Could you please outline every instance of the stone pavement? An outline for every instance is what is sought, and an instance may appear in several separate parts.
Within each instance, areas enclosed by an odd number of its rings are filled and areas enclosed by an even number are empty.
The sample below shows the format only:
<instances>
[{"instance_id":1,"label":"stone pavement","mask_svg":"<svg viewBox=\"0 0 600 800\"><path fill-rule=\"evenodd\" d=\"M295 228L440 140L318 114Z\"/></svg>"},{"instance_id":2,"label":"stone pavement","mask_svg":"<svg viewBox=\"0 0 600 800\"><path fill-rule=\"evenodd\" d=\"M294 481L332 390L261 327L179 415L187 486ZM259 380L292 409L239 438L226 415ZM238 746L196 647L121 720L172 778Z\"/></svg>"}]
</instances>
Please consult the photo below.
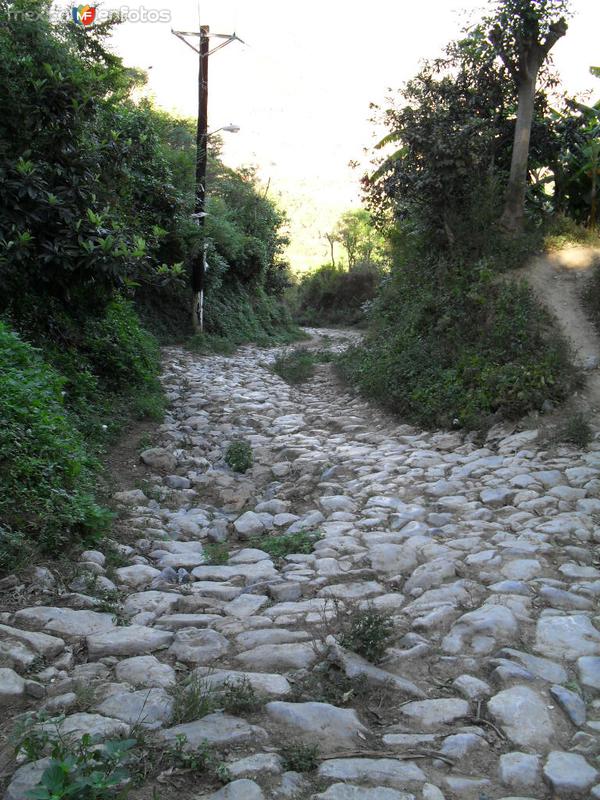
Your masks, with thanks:
<instances>
[{"instance_id":1,"label":"stone pavement","mask_svg":"<svg viewBox=\"0 0 600 800\"><path fill-rule=\"evenodd\" d=\"M154 472L149 486L115 494L128 544L118 545L124 564L109 571L104 552L86 551L68 592L52 596L52 574L45 575L52 600L0 614L0 705L17 709L22 702L65 716L64 729L125 737L136 723L165 747L183 732L191 749L206 740L220 750L233 781L217 791L198 789L182 798L357 800L460 800L600 798L600 631L598 624L600 513L600 439L583 452L571 447L543 451L534 431L494 430L483 447L458 432L424 432L396 422L338 387L328 365L320 366L313 380L298 388L288 386L268 369L277 352L245 347L231 357L195 357L175 348L166 351L164 381L170 405L156 445L141 455ZM174 725L172 685L196 673L217 690L224 683L246 678L266 703L247 717L215 710L200 719ZM392 625L392 638L376 666L342 646L338 625L366 609L382 612ZM303 531L320 533L313 552L274 558L260 548L260 538ZM285 771L280 749L292 740L319 745L319 768L305 773ZM228 443L242 437L252 444L255 464L246 474L234 474L223 461ZM44 765L27 763L18 769L4 797L22 800ZM225 564L207 565L206 543L226 543L230 556ZM94 707L77 712L77 681L95 687ZM117 590L121 599L117 615L102 604L102 596ZM334 347L344 346L344 337L334 335Z\"/></svg>"}]
</instances>

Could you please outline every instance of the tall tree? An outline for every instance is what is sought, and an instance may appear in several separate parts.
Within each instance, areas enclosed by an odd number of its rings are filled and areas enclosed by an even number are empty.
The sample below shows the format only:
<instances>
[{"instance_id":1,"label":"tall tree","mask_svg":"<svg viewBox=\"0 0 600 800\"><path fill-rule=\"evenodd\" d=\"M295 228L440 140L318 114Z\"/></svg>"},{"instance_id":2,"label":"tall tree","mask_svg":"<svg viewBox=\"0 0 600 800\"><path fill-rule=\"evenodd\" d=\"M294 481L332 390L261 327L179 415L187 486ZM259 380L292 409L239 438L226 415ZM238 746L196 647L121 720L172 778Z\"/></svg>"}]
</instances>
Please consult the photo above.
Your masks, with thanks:
<instances>
[{"instance_id":1,"label":"tall tree","mask_svg":"<svg viewBox=\"0 0 600 800\"><path fill-rule=\"evenodd\" d=\"M382 239L373 226L370 213L364 209L354 209L343 213L336 226L335 232L336 240L341 243L346 252L349 270L351 270L360 262L371 266L378 258L378 252L382 245Z\"/></svg>"},{"instance_id":2,"label":"tall tree","mask_svg":"<svg viewBox=\"0 0 600 800\"><path fill-rule=\"evenodd\" d=\"M568 8L568 0L499 0L489 34L489 39L513 80L518 96L518 104L514 135L511 165L504 210L500 222L501 226L510 234L517 234L523 226L530 140L534 111L537 77L554 44L567 33L567 24L564 16Z\"/></svg>"}]
</instances>

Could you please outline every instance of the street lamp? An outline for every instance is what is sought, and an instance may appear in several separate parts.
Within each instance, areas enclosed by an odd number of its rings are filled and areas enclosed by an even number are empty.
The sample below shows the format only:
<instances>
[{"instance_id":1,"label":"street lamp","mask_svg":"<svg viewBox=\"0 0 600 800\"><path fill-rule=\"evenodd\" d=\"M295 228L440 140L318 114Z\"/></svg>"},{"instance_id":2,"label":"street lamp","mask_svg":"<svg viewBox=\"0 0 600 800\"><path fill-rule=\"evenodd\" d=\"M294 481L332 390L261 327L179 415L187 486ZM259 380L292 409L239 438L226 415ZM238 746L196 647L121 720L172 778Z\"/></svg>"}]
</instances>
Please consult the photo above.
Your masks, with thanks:
<instances>
[{"instance_id":1,"label":"street lamp","mask_svg":"<svg viewBox=\"0 0 600 800\"><path fill-rule=\"evenodd\" d=\"M224 131L230 133L237 133L240 131L240 127L235 124L231 123L228 125L223 126L207 134L208 137L212 136L221 131Z\"/></svg>"}]
</instances>

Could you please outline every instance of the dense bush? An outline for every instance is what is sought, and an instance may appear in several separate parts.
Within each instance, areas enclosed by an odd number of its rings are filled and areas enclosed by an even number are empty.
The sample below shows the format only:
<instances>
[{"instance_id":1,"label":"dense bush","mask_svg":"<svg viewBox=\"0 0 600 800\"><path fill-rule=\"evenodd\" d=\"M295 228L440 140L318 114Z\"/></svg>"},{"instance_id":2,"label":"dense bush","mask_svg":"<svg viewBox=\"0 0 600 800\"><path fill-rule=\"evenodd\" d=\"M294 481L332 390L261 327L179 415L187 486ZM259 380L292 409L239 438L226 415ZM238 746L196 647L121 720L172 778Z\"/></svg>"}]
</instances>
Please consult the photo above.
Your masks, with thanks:
<instances>
[{"instance_id":1,"label":"dense bush","mask_svg":"<svg viewBox=\"0 0 600 800\"><path fill-rule=\"evenodd\" d=\"M359 264L351 270L329 265L325 265L300 277L294 292L292 304L294 317L299 322L306 325L335 324L355 324L365 320L364 305L374 298L382 275L381 268L373 264Z\"/></svg>"},{"instance_id":2,"label":"dense bush","mask_svg":"<svg viewBox=\"0 0 600 800\"><path fill-rule=\"evenodd\" d=\"M225 456L225 461L230 468L235 472L244 473L253 466L253 453L252 448L249 442L245 440L236 440L228 446Z\"/></svg>"},{"instance_id":3,"label":"dense bush","mask_svg":"<svg viewBox=\"0 0 600 800\"><path fill-rule=\"evenodd\" d=\"M64 381L55 370L45 364L39 354L0 322L0 457L0 518L7 529L25 534L48 550L56 552L69 537L97 536L106 529L108 517L95 503L91 493L93 464L88 455L82 438L65 408L64 397Z\"/></svg>"},{"instance_id":4,"label":"dense bush","mask_svg":"<svg viewBox=\"0 0 600 800\"><path fill-rule=\"evenodd\" d=\"M500 279L486 262L461 268L438 257L433 262L424 253L418 260L418 267L397 266L377 301L372 312L372 328L365 344L346 353L341 362L342 373L359 386L363 392L408 419L426 426L479 426L495 416L514 418L533 409L541 409L545 400L562 401L569 393L577 380L565 344L552 335L550 320L534 299L529 288Z\"/></svg>"},{"instance_id":5,"label":"dense bush","mask_svg":"<svg viewBox=\"0 0 600 800\"><path fill-rule=\"evenodd\" d=\"M196 151L194 123L156 110L148 101L133 102L132 90L145 80L141 72L126 68L105 44L116 20L96 23L90 30L51 17L49 0L0 0L0 314L3 318L0 387L0 565L9 568L14 555L34 541L50 549L104 528L107 516L95 505L90 492L97 457L131 415L161 419L165 401L158 380L160 349L145 327L160 334L162 340L182 340L190 335L191 299L189 272L203 245L199 227L192 221ZM208 178L209 190L205 238L210 266L206 289L206 338L230 346L247 341L289 341L296 329L278 298L287 283L285 216L258 186L253 171L227 169L219 159L219 141L211 141Z\"/></svg>"},{"instance_id":6,"label":"dense bush","mask_svg":"<svg viewBox=\"0 0 600 800\"><path fill-rule=\"evenodd\" d=\"M314 375L316 359L310 350L303 348L296 348L288 352L285 352L278 356L273 365L273 371L289 384L296 385L307 382Z\"/></svg>"}]
</instances>

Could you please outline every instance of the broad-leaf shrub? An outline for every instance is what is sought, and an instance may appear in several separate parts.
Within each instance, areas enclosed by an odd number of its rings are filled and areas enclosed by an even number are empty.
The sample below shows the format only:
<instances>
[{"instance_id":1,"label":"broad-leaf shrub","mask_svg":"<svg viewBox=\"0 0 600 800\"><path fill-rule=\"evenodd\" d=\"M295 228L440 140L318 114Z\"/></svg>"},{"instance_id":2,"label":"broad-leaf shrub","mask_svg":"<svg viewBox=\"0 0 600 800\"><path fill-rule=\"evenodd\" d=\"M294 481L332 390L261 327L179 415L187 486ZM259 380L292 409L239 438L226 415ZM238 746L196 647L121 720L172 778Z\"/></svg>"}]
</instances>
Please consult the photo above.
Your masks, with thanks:
<instances>
[{"instance_id":1,"label":"broad-leaf shrub","mask_svg":"<svg viewBox=\"0 0 600 800\"><path fill-rule=\"evenodd\" d=\"M87 453L82 439L65 408L63 393L64 381L54 369L45 364L39 354L6 326L0 321L0 477L0 519L5 528L25 534L48 550L56 552L69 537L97 536L107 528L108 516L94 501L90 490L93 464Z\"/></svg>"}]
</instances>

